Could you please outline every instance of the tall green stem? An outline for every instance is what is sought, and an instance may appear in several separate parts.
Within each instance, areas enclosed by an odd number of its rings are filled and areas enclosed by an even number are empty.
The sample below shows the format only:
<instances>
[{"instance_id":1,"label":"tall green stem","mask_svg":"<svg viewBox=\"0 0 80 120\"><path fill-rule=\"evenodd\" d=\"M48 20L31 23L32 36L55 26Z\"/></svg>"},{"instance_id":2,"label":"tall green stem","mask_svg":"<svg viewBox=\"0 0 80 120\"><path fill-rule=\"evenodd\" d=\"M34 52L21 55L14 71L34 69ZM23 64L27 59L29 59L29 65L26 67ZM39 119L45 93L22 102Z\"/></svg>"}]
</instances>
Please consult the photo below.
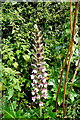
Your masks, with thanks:
<instances>
[{"instance_id":1,"label":"tall green stem","mask_svg":"<svg viewBox=\"0 0 80 120\"><path fill-rule=\"evenodd\" d=\"M40 119L42 116L42 107L40 105Z\"/></svg>"}]
</instances>

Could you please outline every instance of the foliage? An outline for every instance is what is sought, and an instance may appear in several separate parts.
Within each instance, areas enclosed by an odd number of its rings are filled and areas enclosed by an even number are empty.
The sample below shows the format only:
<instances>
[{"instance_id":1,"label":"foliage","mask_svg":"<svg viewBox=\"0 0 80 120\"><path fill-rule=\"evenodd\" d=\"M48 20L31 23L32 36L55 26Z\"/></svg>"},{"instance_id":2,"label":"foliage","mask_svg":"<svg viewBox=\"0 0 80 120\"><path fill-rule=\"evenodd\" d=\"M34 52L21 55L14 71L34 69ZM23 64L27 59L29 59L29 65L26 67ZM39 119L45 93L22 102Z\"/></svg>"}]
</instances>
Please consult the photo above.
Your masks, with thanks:
<instances>
[{"instance_id":1,"label":"foliage","mask_svg":"<svg viewBox=\"0 0 80 120\"><path fill-rule=\"evenodd\" d=\"M31 92L31 85L32 81L30 77L32 69L31 66L32 61L31 57L32 51L31 53L33 35L31 34L34 30L33 26L36 22L41 32L42 30L45 55L46 66L48 74L47 80L48 82L48 99L43 101L45 101L45 105L43 109L43 117L46 118L54 118L54 119L58 118L62 118L63 111L62 109L63 87L61 88L61 92L59 96L58 105L59 109L57 114L55 111L56 95L59 81L61 68L63 64L64 60L65 57L68 50L68 47L71 35L70 30L70 26L69 3L43 2L6 2L2 3L2 74L1 72L2 82L3 102L4 106L3 107L3 118L14 118L12 119L19 118L40 118L39 113L39 108L32 102L31 97L32 97ZM77 117L78 120L79 118L79 109L80 100L79 102L80 84L79 82L80 78L80 67L79 69L73 85L73 90L71 91L69 99L67 101L67 117L73 117L71 118ZM67 92L67 96L69 91L70 87L71 80L75 70L76 64L77 59L78 61L78 56L77 51L79 48L79 46L75 44L75 49L73 55L69 77L69 82ZM61 84L64 84L66 68L65 69L63 77L63 83ZM79 40L78 36L77 37Z\"/></svg>"}]
</instances>

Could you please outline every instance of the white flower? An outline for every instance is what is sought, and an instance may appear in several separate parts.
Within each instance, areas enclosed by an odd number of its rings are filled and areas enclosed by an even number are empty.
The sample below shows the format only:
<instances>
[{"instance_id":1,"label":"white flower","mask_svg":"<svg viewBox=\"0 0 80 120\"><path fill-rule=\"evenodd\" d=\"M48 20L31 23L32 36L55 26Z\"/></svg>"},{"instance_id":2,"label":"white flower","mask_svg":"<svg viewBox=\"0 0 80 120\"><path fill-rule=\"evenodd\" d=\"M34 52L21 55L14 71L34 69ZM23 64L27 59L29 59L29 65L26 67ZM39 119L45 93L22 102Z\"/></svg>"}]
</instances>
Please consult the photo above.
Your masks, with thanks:
<instances>
[{"instance_id":1,"label":"white flower","mask_svg":"<svg viewBox=\"0 0 80 120\"><path fill-rule=\"evenodd\" d=\"M35 79L33 78L35 77L33 73L31 76L31 79Z\"/></svg>"},{"instance_id":2,"label":"white flower","mask_svg":"<svg viewBox=\"0 0 80 120\"><path fill-rule=\"evenodd\" d=\"M33 88L35 84L33 83L31 83L31 84Z\"/></svg>"},{"instance_id":3,"label":"white flower","mask_svg":"<svg viewBox=\"0 0 80 120\"><path fill-rule=\"evenodd\" d=\"M46 78L42 78L42 82L45 83L46 82Z\"/></svg>"},{"instance_id":4,"label":"white flower","mask_svg":"<svg viewBox=\"0 0 80 120\"><path fill-rule=\"evenodd\" d=\"M39 30L37 24L35 24L34 27L38 32Z\"/></svg>"},{"instance_id":5,"label":"white flower","mask_svg":"<svg viewBox=\"0 0 80 120\"><path fill-rule=\"evenodd\" d=\"M44 84L46 81L46 79L44 79L43 82Z\"/></svg>"},{"instance_id":6,"label":"white flower","mask_svg":"<svg viewBox=\"0 0 80 120\"><path fill-rule=\"evenodd\" d=\"M32 73L37 73L37 70L33 70Z\"/></svg>"},{"instance_id":7,"label":"white flower","mask_svg":"<svg viewBox=\"0 0 80 120\"><path fill-rule=\"evenodd\" d=\"M39 83L39 87L43 87L43 84L41 83Z\"/></svg>"},{"instance_id":8,"label":"white flower","mask_svg":"<svg viewBox=\"0 0 80 120\"><path fill-rule=\"evenodd\" d=\"M45 72L43 73L44 77L47 77L47 73Z\"/></svg>"},{"instance_id":9,"label":"white flower","mask_svg":"<svg viewBox=\"0 0 80 120\"><path fill-rule=\"evenodd\" d=\"M42 75L38 75L38 78L42 78Z\"/></svg>"},{"instance_id":10,"label":"white flower","mask_svg":"<svg viewBox=\"0 0 80 120\"><path fill-rule=\"evenodd\" d=\"M41 32L41 31L39 31L38 34L39 37Z\"/></svg>"},{"instance_id":11,"label":"white flower","mask_svg":"<svg viewBox=\"0 0 80 120\"><path fill-rule=\"evenodd\" d=\"M44 46L43 45L43 44L44 43L40 44L40 47Z\"/></svg>"},{"instance_id":12,"label":"white flower","mask_svg":"<svg viewBox=\"0 0 80 120\"><path fill-rule=\"evenodd\" d=\"M47 93L47 89L43 88L42 90L42 94L45 93Z\"/></svg>"},{"instance_id":13,"label":"white flower","mask_svg":"<svg viewBox=\"0 0 80 120\"><path fill-rule=\"evenodd\" d=\"M35 102L36 98L35 96L33 97L32 98L33 102Z\"/></svg>"},{"instance_id":14,"label":"white flower","mask_svg":"<svg viewBox=\"0 0 80 120\"><path fill-rule=\"evenodd\" d=\"M40 101L39 106L43 106L43 102L41 102Z\"/></svg>"},{"instance_id":15,"label":"white flower","mask_svg":"<svg viewBox=\"0 0 80 120\"><path fill-rule=\"evenodd\" d=\"M37 93L39 90L36 86L34 89Z\"/></svg>"},{"instance_id":16,"label":"white flower","mask_svg":"<svg viewBox=\"0 0 80 120\"><path fill-rule=\"evenodd\" d=\"M47 97L46 93L45 95L44 93L43 98L45 98L46 100Z\"/></svg>"},{"instance_id":17,"label":"white flower","mask_svg":"<svg viewBox=\"0 0 80 120\"><path fill-rule=\"evenodd\" d=\"M47 88L47 83L44 83L44 87Z\"/></svg>"},{"instance_id":18,"label":"white flower","mask_svg":"<svg viewBox=\"0 0 80 120\"><path fill-rule=\"evenodd\" d=\"M42 62L42 65L45 65L46 63L47 62Z\"/></svg>"},{"instance_id":19,"label":"white flower","mask_svg":"<svg viewBox=\"0 0 80 120\"><path fill-rule=\"evenodd\" d=\"M40 99L40 95L37 95L37 99Z\"/></svg>"},{"instance_id":20,"label":"white flower","mask_svg":"<svg viewBox=\"0 0 80 120\"><path fill-rule=\"evenodd\" d=\"M36 92L32 91L32 95L35 95L35 93Z\"/></svg>"},{"instance_id":21,"label":"white flower","mask_svg":"<svg viewBox=\"0 0 80 120\"><path fill-rule=\"evenodd\" d=\"M39 38L39 42L42 38L42 37L41 35ZM43 45L43 44L42 43L42 45Z\"/></svg>"},{"instance_id":22,"label":"white flower","mask_svg":"<svg viewBox=\"0 0 80 120\"><path fill-rule=\"evenodd\" d=\"M38 67L34 64L31 64L31 66Z\"/></svg>"},{"instance_id":23,"label":"white flower","mask_svg":"<svg viewBox=\"0 0 80 120\"><path fill-rule=\"evenodd\" d=\"M40 57L41 62L44 58L45 57Z\"/></svg>"},{"instance_id":24,"label":"white flower","mask_svg":"<svg viewBox=\"0 0 80 120\"><path fill-rule=\"evenodd\" d=\"M33 82L36 83L37 83L37 80L34 79Z\"/></svg>"},{"instance_id":25,"label":"white flower","mask_svg":"<svg viewBox=\"0 0 80 120\"><path fill-rule=\"evenodd\" d=\"M46 68L44 68L43 67L42 72L45 72L46 70Z\"/></svg>"},{"instance_id":26,"label":"white flower","mask_svg":"<svg viewBox=\"0 0 80 120\"><path fill-rule=\"evenodd\" d=\"M42 66L40 65L42 64L37 64L38 67Z\"/></svg>"}]
</instances>

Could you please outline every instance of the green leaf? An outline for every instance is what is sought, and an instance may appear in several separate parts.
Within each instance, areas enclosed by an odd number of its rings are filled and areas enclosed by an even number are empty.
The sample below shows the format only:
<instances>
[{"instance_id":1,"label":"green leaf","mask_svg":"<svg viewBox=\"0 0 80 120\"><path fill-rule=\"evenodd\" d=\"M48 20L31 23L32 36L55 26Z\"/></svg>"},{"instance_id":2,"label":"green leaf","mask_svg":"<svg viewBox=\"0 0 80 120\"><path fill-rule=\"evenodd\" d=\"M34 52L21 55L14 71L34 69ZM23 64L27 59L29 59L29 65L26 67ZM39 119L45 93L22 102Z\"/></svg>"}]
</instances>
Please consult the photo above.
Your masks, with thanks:
<instances>
[{"instance_id":1,"label":"green leaf","mask_svg":"<svg viewBox=\"0 0 80 120\"><path fill-rule=\"evenodd\" d=\"M9 118L13 118L13 120L15 120L14 116L9 112L5 110L4 111L7 115L8 113Z\"/></svg>"},{"instance_id":2,"label":"green leaf","mask_svg":"<svg viewBox=\"0 0 80 120\"><path fill-rule=\"evenodd\" d=\"M30 56L25 54L26 55L23 55L24 60L28 62L30 58Z\"/></svg>"},{"instance_id":3,"label":"green leaf","mask_svg":"<svg viewBox=\"0 0 80 120\"><path fill-rule=\"evenodd\" d=\"M52 118L53 118L58 114L55 112L49 112L49 116Z\"/></svg>"},{"instance_id":4,"label":"green leaf","mask_svg":"<svg viewBox=\"0 0 80 120\"><path fill-rule=\"evenodd\" d=\"M8 100L12 97L14 93L14 89L10 89L9 87L8 92L8 96L9 94L8 99Z\"/></svg>"},{"instance_id":5,"label":"green leaf","mask_svg":"<svg viewBox=\"0 0 80 120\"><path fill-rule=\"evenodd\" d=\"M10 73L12 72L12 69L10 68L4 68L5 72Z\"/></svg>"},{"instance_id":6,"label":"green leaf","mask_svg":"<svg viewBox=\"0 0 80 120\"><path fill-rule=\"evenodd\" d=\"M3 84L3 83L0 82L0 91L7 89L6 88Z\"/></svg>"},{"instance_id":7,"label":"green leaf","mask_svg":"<svg viewBox=\"0 0 80 120\"><path fill-rule=\"evenodd\" d=\"M18 110L16 113L16 117L19 118L21 114L23 111L24 110Z\"/></svg>"},{"instance_id":8,"label":"green leaf","mask_svg":"<svg viewBox=\"0 0 80 120\"><path fill-rule=\"evenodd\" d=\"M13 103L11 103L13 108L14 111L18 105L17 105L16 101L13 101Z\"/></svg>"},{"instance_id":9,"label":"green leaf","mask_svg":"<svg viewBox=\"0 0 80 120\"><path fill-rule=\"evenodd\" d=\"M70 98L72 102L74 101L74 97L78 96L77 95L75 92L71 92L70 94Z\"/></svg>"},{"instance_id":10,"label":"green leaf","mask_svg":"<svg viewBox=\"0 0 80 120\"><path fill-rule=\"evenodd\" d=\"M18 67L18 63L16 62L12 64L14 65L13 66L16 68Z\"/></svg>"},{"instance_id":11,"label":"green leaf","mask_svg":"<svg viewBox=\"0 0 80 120\"><path fill-rule=\"evenodd\" d=\"M15 30L12 30L12 34L15 33Z\"/></svg>"},{"instance_id":12,"label":"green leaf","mask_svg":"<svg viewBox=\"0 0 80 120\"><path fill-rule=\"evenodd\" d=\"M58 99L58 105L60 106L62 104L63 98L62 94L60 92Z\"/></svg>"}]
</instances>

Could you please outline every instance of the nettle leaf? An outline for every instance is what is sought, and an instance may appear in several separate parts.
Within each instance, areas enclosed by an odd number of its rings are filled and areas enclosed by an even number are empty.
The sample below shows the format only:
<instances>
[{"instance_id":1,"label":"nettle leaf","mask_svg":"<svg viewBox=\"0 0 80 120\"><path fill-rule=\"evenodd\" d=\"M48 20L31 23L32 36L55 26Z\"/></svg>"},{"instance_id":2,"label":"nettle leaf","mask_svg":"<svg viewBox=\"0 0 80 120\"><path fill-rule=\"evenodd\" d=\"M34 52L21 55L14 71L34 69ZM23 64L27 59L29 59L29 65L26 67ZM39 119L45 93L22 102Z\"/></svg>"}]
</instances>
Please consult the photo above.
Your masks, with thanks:
<instances>
[{"instance_id":1,"label":"nettle leaf","mask_svg":"<svg viewBox=\"0 0 80 120\"><path fill-rule=\"evenodd\" d=\"M9 94L8 99L8 100L12 97L14 93L14 89L9 88L8 91L8 96Z\"/></svg>"}]
</instances>

